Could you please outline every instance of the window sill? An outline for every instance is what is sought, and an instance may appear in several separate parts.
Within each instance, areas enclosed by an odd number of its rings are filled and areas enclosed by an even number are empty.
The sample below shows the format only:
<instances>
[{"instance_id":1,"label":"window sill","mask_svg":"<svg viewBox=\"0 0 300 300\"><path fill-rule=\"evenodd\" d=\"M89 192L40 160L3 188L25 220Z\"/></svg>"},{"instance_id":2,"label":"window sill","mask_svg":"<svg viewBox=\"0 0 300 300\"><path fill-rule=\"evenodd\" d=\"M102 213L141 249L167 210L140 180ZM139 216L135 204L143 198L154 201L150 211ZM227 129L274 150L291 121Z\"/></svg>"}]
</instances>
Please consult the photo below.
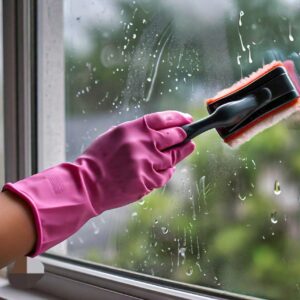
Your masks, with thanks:
<instances>
[{"instance_id":1,"label":"window sill","mask_svg":"<svg viewBox=\"0 0 300 300\"><path fill-rule=\"evenodd\" d=\"M17 299L24 300L42 300L47 299L52 300L57 299L57 298L49 296L50 295L34 290L21 290L13 288L5 278L0 277L0 299L15 300L19 300Z\"/></svg>"},{"instance_id":2,"label":"window sill","mask_svg":"<svg viewBox=\"0 0 300 300\"><path fill-rule=\"evenodd\" d=\"M242 295L238 295L212 289L208 288L184 284L131 272L115 269L105 266L97 265L82 261L56 256L50 254L46 254L39 257L45 267L45 275L38 283L36 289L47 293L57 297L72 299L83 299L88 295L90 300L102 298L103 299L157 299L155 300L176 299L206 300L229 299L257 300L258 298L249 297Z\"/></svg>"}]
</instances>

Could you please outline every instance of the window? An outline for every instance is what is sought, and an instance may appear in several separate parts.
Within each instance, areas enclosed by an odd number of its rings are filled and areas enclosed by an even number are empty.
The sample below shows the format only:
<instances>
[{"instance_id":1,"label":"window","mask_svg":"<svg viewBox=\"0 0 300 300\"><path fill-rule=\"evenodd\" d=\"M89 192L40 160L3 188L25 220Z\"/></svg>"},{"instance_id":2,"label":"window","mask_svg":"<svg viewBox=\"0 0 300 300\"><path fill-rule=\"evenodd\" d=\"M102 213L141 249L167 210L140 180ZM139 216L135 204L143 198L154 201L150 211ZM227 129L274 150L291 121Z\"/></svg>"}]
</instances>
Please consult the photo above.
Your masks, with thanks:
<instances>
[{"instance_id":1,"label":"window","mask_svg":"<svg viewBox=\"0 0 300 300\"><path fill-rule=\"evenodd\" d=\"M300 292L300 223L299 183L300 169L299 115L295 115L254 138L237 150L228 149L214 131L204 134L196 139L197 149L191 157L179 165L175 175L169 184L133 205L107 212L89 222L63 246L63 252L67 256L191 284L253 296L275 299L296 299ZM58 141L57 160L72 160L86 148L94 138L113 125L158 110L175 109L191 113L196 119L207 115L202 101L262 66L266 51L276 48L286 56L299 51L300 9L297 1L237 1L146 0L136 1L112 0L65 0L63 4L64 34L65 88L58 77L58 93L65 89L65 105L58 101L53 107L58 113L49 115L60 130L50 136ZM45 166L51 163L41 156L40 165ZM46 72L54 63L42 65ZM51 41L59 46L59 40L54 37ZM55 35L55 27L49 31Z\"/></svg>"}]
</instances>

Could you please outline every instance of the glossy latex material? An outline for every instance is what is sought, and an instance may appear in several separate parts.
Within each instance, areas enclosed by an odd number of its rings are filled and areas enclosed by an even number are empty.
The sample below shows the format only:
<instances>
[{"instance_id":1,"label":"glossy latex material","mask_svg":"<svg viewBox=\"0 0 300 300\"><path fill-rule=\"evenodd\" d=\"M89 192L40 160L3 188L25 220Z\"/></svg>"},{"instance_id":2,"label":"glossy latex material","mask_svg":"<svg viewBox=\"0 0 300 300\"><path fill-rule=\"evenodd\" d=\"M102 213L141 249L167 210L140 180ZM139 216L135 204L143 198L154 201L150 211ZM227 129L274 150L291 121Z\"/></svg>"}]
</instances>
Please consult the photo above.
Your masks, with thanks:
<instances>
[{"instance_id":1,"label":"glossy latex material","mask_svg":"<svg viewBox=\"0 0 300 300\"><path fill-rule=\"evenodd\" d=\"M26 201L32 209L34 215L37 233L37 240L35 248L29 256L36 256L62 241L74 233L88 220L106 210L123 206L139 199L153 190L166 184L174 172L176 164L190 154L194 148L194 144L190 142L176 146L184 141L186 134L180 126L191 122L192 118L188 115L173 111L167 111L147 115L136 120L124 123L111 129L97 138L87 150L72 163L63 163L15 183L9 183L4 186L4 190L10 190Z\"/></svg>"}]
</instances>

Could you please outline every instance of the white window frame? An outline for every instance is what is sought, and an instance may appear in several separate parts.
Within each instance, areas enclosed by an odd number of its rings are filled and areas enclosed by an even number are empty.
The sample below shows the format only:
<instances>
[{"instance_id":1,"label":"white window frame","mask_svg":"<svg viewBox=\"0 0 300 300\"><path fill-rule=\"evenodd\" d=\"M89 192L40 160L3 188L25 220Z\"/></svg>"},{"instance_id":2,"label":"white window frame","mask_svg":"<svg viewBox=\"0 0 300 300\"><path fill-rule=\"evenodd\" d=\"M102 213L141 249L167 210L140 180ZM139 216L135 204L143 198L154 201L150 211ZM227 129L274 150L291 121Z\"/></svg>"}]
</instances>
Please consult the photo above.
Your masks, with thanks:
<instances>
[{"instance_id":1,"label":"white window frame","mask_svg":"<svg viewBox=\"0 0 300 300\"><path fill-rule=\"evenodd\" d=\"M38 120L38 172L49 167L65 161L65 96L64 63L64 46L63 23L63 0L37 0L37 26L36 30L37 34L37 69L38 79L37 86ZM62 255L67 254L67 242L64 241L50 250Z\"/></svg>"}]
</instances>

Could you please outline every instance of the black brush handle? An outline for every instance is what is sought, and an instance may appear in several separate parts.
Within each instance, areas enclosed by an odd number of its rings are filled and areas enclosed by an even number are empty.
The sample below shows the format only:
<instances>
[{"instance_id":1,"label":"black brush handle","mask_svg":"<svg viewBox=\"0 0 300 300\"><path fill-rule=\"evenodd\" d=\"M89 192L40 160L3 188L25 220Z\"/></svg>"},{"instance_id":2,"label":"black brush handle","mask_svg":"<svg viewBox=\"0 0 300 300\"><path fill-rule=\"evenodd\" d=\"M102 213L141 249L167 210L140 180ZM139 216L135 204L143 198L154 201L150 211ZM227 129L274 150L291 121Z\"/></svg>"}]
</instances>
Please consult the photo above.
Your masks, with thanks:
<instances>
[{"instance_id":1,"label":"black brush handle","mask_svg":"<svg viewBox=\"0 0 300 300\"><path fill-rule=\"evenodd\" d=\"M211 115L204 119L185 125L181 128L183 128L187 134L186 142L202 133L208 130L215 128L219 128L232 126L238 123L244 119L250 112L254 110L259 106L256 95L249 95L239 100L232 102L227 103L218 107ZM265 98L271 99L271 92L268 90L266 93Z\"/></svg>"},{"instance_id":2,"label":"black brush handle","mask_svg":"<svg viewBox=\"0 0 300 300\"><path fill-rule=\"evenodd\" d=\"M186 141L190 140L204 132L209 130L213 128L215 128L215 119L213 115L211 115L207 117L207 118L199 120L195 122L182 126L186 133L187 134Z\"/></svg>"}]
</instances>

